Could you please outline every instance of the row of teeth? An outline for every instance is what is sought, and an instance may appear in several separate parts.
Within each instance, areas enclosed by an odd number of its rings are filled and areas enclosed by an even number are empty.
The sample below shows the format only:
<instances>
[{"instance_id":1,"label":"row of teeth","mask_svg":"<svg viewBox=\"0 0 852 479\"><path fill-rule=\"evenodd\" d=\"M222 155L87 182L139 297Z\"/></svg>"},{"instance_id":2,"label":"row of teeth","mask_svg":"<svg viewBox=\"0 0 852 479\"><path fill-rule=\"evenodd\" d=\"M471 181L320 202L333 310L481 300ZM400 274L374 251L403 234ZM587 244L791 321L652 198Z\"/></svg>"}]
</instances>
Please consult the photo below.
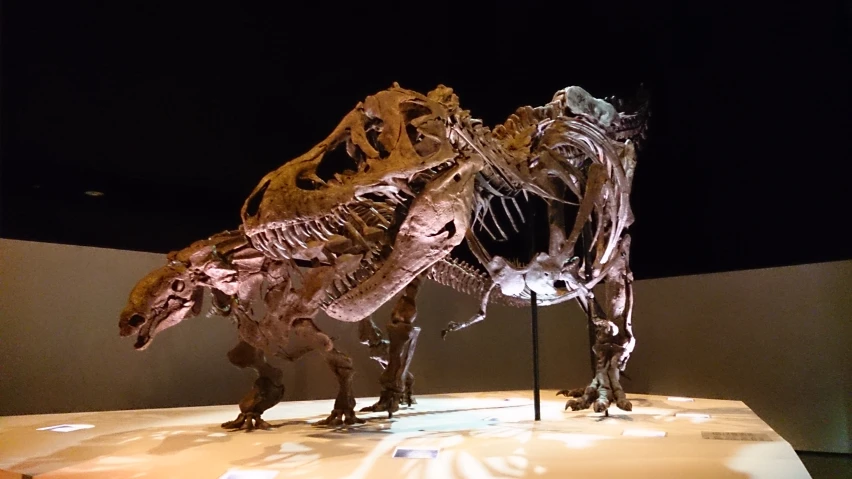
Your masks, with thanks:
<instances>
[{"instance_id":1,"label":"row of teeth","mask_svg":"<svg viewBox=\"0 0 852 479\"><path fill-rule=\"evenodd\" d=\"M395 215L395 207L405 207L411 198L401 192L394 197L389 197L386 204L367 201L359 201L334 208L323 217L285 225L270 225L265 230L250 234L251 244L272 257L290 258L293 250L307 247L310 242L326 242L340 238L360 242L365 245L370 245L361 235L371 228L387 231L390 227ZM347 293L374 274L382 265L381 245L373 245L361 261L360 268L354 272L335 279L326 292L327 297L321 301L324 308ZM450 160L437 166L421 172L418 178L427 182L454 165L454 161Z\"/></svg>"},{"instance_id":2,"label":"row of teeth","mask_svg":"<svg viewBox=\"0 0 852 479\"><path fill-rule=\"evenodd\" d=\"M436 175L441 172L445 171L450 168L455 164L455 160L449 160L439 165L424 171L428 172L433 175Z\"/></svg>"},{"instance_id":3,"label":"row of teeth","mask_svg":"<svg viewBox=\"0 0 852 479\"><path fill-rule=\"evenodd\" d=\"M326 292L327 296L325 300L321 301L322 307L326 307L355 288L361 283L375 274L377 270L381 267L383 262L380 247L376 246L361 260L361 267L356 271L340 278L335 279L332 284ZM419 174L421 179L427 182L454 165L454 161L450 160L437 166L424 171Z\"/></svg>"},{"instance_id":4,"label":"row of teeth","mask_svg":"<svg viewBox=\"0 0 852 479\"><path fill-rule=\"evenodd\" d=\"M361 267L353 273L337 278L333 282L326 292L327 297L321 303L323 307L327 306L347 293L356 287L362 282L375 274L378 269L382 266L382 262L380 250L377 246L369 252L361 261Z\"/></svg>"},{"instance_id":5,"label":"row of teeth","mask_svg":"<svg viewBox=\"0 0 852 479\"><path fill-rule=\"evenodd\" d=\"M359 202L350 205L346 205L335 208L330 213L323 217L280 226L271 226L264 230L250 235L252 244L262 251L276 257L283 256L289 259L291 251L307 247L309 243L320 241L325 242L336 238L345 237L346 239L363 240L362 234L369 228L376 228L387 231L391 224L393 211L386 205Z\"/></svg>"},{"instance_id":6,"label":"row of teeth","mask_svg":"<svg viewBox=\"0 0 852 479\"><path fill-rule=\"evenodd\" d=\"M310 242L327 241L340 236L367 244L362 235L366 228L376 228L387 231L391 226L394 216L394 211L390 205L404 206L408 199L401 191L397 196L387 198L387 204L368 201L358 201L332 209L330 213L320 218L284 225L270 225L264 230L250 235L253 245L270 256L289 258L292 250L299 248L306 248ZM422 171L421 178L428 182L437 175L453 166L454 161L450 160L435 167Z\"/></svg>"}]
</instances>

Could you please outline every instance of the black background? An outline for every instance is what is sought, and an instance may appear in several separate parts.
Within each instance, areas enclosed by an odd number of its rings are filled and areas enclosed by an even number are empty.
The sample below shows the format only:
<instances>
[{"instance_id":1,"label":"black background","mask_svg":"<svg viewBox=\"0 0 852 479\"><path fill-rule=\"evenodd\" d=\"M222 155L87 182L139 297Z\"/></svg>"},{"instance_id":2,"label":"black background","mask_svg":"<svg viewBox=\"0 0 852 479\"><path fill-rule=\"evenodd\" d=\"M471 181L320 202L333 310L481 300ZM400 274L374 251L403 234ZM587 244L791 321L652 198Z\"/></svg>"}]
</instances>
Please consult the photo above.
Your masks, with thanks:
<instances>
[{"instance_id":1,"label":"black background","mask_svg":"<svg viewBox=\"0 0 852 479\"><path fill-rule=\"evenodd\" d=\"M325 3L256 6L246 2L192 8L151 2L4 2L2 13L2 219L0 235L9 238L159 252L177 249L210 234L238 226L241 203L264 174L319 142L359 100L396 82L424 93L442 82L456 90L464 107L493 126L521 105L544 105L558 89L577 83L598 97L632 93L642 81L651 92L653 114L647 147L640 153L632 200L634 209L632 264L637 279L827 261L852 258L847 231L852 133L849 122L852 49L852 9L843 3L759 6L698 2L637 2L583 8L579 3L477 2L478 10L457 2L353 3L344 8ZM105 193L98 198L83 194L89 189Z\"/></svg>"}]
</instances>

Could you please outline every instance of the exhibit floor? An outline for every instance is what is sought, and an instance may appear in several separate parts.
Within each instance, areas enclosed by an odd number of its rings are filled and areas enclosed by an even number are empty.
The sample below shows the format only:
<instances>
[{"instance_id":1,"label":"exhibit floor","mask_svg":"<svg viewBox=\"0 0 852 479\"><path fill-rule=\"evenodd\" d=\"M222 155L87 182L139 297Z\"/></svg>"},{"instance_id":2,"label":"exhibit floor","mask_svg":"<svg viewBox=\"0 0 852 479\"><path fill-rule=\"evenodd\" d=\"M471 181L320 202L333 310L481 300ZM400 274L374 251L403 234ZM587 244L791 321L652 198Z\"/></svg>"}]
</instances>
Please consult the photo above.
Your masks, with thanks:
<instances>
[{"instance_id":1,"label":"exhibit floor","mask_svg":"<svg viewBox=\"0 0 852 479\"><path fill-rule=\"evenodd\" d=\"M291 477L318 478L424 478L553 477L810 478L791 446L741 402L630 394L635 409L627 413L612 406L608 417L588 411L563 411L565 400L549 390L542 392L542 421L534 422L531 391L447 394L418 396L418 404L398 412L390 421L385 414L360 414L368 423L344 429L319 428L310 424L328 416L333 400L282 402L263 416L276 427L272 431L226 432L218 424L233 419L239 411L235 405L222 406L1 417L0 425L0 479L30 476L40 478L207 478L258 479ZM372 404L376 398L359 398L358 407Z\"/></svg>"}]
</instances>

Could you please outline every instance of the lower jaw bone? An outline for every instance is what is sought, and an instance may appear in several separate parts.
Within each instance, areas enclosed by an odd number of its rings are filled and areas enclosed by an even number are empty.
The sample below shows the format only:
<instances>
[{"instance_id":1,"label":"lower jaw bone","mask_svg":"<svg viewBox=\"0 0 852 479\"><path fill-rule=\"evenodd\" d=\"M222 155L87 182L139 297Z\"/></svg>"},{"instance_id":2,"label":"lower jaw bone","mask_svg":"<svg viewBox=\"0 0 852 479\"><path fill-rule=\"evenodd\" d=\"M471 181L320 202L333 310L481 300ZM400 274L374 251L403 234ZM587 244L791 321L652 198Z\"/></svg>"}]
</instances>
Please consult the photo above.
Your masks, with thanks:
<instances>
[{"instance_id":1,"label":"lower jaw bone","mask_svg":"<svg viewBox=\"0 0 852 479\"><path fill-rule=\"evenodd\" d=\"M427 268L444 257L463 240L472 209L474 178L478 164L472 161L457 165L433 180L412 203L407 216L400 227L391 253L375 274L325 308L327 315L342 321L359 321L373 312L390 299ZM454 226L448 231L444 231L444 226L450 223Z\"/></svg>"}]
</instances>

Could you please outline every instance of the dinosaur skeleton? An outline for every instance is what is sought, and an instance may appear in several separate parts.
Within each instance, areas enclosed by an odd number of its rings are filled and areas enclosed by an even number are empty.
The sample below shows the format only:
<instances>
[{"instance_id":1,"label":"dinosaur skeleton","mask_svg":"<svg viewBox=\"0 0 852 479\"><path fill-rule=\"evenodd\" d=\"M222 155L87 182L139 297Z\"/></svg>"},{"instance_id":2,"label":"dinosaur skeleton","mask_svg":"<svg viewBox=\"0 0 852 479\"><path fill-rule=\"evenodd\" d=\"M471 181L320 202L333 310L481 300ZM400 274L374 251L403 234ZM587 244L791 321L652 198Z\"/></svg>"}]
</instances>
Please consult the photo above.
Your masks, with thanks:
<instances>
[{"instance_id":1,"label":"dinosaur skeleton","mask_svg":"<svg viewBox=\"0 0 852 479\"><path fill-rule=\"evenodd\" d=\"M375 358L386 367L381 378L382 392L378 403L361 410L395 412L401 402L410 401L410 363L420 329L415 327L417 291L424 277L482 299L480 311L465 323L450 323L443 335L484 319L489 302L527 306L534 291L541 306L576 299L589 316L594 333L595 377L586 388L562 392L573 397L565 407L606 410L612 402L624 410L631 407L618 381L635 343L631 325L633 299L627 228L632 221L629 199L637 141L643 137L647 113L643 103L634 108L616 101L596 99L577 86L559 91L547 106L523 107L492 131L461 109L452 90L441 85L426 96L395 85L360 102L326 139L304 154L263 177L242 208L242 227L169 255L173 262L140 281L119 321L122 335L137 334L137 348L146 347L153 335L196 313L200 288L209 287L236 318L242 343L228 355L236 365L256 367L260 375L252 392L241 403L241 416L227 427L266 425L259 415L281 398L280 371L271 371L264 354L295 359L290 339L298 338L308 345L298 351L323 350L340 382L340 392L327 424L356 423L351 386L351 363L311 321L320 309L340 321L359 322L361 340L376 350ZM369 318L376 309L399 293L385 340ZM267 312L261 321L251 320L251 298L265 280ZM178 292L174 287L178 278L184 284ZM192 282L184 277L192 269Z\"/></svg>"}]
</instances>

